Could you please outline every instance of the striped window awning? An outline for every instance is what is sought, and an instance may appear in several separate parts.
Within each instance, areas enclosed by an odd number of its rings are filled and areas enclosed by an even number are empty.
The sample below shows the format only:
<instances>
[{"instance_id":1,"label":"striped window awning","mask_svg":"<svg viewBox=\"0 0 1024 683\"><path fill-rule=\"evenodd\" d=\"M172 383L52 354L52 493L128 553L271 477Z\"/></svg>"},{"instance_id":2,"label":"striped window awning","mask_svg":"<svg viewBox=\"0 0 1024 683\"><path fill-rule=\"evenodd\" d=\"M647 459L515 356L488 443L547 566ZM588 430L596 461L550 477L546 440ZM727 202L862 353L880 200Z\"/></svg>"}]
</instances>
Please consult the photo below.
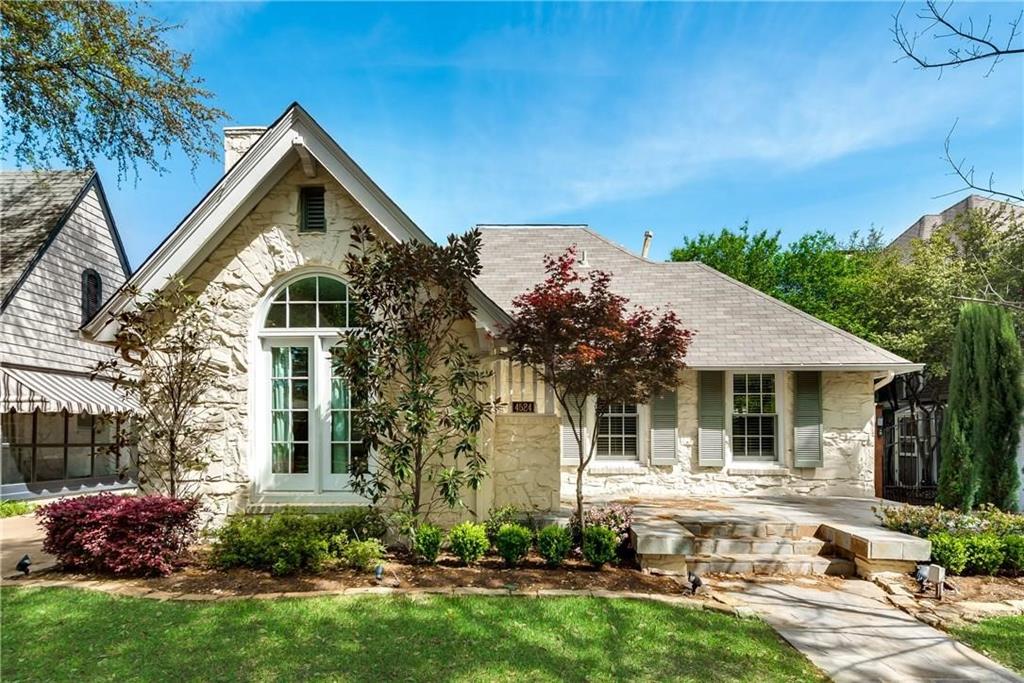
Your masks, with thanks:
<instances>
[{"instance_id":1,"label":"striped window awning","mask_svg":"<svg viewBox=\"0 0 1024 683\"><path fill-rule=\"evenodd\" d=\"M98 379L93 380L86 376L12 368L0 368L0 407L1 411L31 412L37 410L44 412L60 412L98 414L132 412L131 404L108 382Z\"/></svg>"}]
</instances>

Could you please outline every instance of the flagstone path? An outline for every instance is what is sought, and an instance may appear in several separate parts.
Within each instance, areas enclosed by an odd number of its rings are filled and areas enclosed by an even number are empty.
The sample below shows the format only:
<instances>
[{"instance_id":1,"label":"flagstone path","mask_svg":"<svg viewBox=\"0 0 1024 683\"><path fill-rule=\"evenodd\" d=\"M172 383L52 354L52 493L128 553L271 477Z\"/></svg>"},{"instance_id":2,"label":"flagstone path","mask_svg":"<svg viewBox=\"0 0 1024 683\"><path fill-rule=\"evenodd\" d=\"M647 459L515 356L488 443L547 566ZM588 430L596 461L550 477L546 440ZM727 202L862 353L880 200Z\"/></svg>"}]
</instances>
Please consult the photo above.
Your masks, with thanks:
<instances>
[{"instance_id":1,"label":"flagstone path","mask_svg":"<svg viewBox=\"0 0 1024 683\"><path fill-rule=\"evenodd\" d=\"M843 581L841 588L832 590L791 582L745 584L740 590L726 593L727 602L736 605L740 613L749 610L761 617L837 683L876 681L1024 681L1022 677L957 641L944 632L928 626L888 603L882 590L869 581Z\"/></svg>"}]
</instances>

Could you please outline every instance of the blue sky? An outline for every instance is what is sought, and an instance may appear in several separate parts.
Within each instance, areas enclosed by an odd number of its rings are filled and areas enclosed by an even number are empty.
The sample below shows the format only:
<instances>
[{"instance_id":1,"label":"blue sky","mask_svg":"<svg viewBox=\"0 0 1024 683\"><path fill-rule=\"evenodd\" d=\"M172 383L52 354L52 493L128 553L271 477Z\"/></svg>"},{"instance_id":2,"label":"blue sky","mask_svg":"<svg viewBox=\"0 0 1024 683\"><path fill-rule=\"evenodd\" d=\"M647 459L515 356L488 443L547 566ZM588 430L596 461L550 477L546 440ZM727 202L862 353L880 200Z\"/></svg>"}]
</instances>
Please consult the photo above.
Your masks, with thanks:
<instances>
[{"instance_id":1,"label":"blue sky","mask_svg":"<svg viewBox=\"0 0 1024 683\"><path fill-rule=\"evenodd\" d=\"M820 227L842 235L875 225L892 237L924 213L935 212L963 196L935 197L959 187L942 158L943 138L959 118L953 149L1010 189L1024 187L1024 60L1003 63L986 79L983 66L938 74L893 61L899 56L889 34L896 5L881 3L700 4L614 5L233 3L155 4L152 11L185 24L172 43L194 53L194 67L232 118L224 125L262 125L273 121L292 100L299 100L405 211L436 239L480 222L582 222L635 249L645 228L655 232L652 256L663 259L683 236L743 223L781 231L787 240ZM174 153L164 177L143 170L137 180L116 181L116 166L97 160L133 266L137 266L221 175L221 161L204 162L192 175L187 162ZM963 5L972 15L995 13L997 29L1014 5Z\"/></svg>"}]
</instances>

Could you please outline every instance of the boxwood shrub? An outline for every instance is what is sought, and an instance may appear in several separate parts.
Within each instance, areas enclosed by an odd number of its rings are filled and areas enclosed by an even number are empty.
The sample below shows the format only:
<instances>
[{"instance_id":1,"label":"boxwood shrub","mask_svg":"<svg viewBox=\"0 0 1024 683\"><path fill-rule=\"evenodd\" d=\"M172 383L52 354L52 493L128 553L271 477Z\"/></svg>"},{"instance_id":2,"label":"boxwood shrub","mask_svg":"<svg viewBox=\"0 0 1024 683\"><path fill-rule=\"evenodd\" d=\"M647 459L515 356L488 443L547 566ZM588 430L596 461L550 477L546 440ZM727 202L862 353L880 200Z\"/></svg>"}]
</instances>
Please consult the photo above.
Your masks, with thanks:
<instances>
[{"instance_id":1,"label":"boxwood shrub","mask_svg":"<svg viewBox=\"0 0 1024 683\"><path fill-rule=\"evenodd\" d=\"M1004 537L1003 542L1003 549L1005 556L1003 566L1003 571L1008 574L1014 576L1020 576L1024 575L1024 535L1019 535L1015 534Z\"/></svg>"},{"instance_id":2,"label":"boxwood shrub","mask_svg":"<svg viewBox=\"0 0 1024 683\"><path fill-rule=\"evenodd\" d=\"M541 529L537 536L537 545L539 553L550 567L558 567L563 563L572 547L572 538L568 529L558 525L551 525Z\"/></svg>"},{"instance_id":3,"label":"boxwood shrub","mask_svg":"<svg viewBox=\"0 0 1024 683\"><path fill-rule=\"evenodd\" d=\"M931 556L933 562L944 567L951 575L959 575L963 573L967 565L968 558L965 538L948 532L938 532L928 537L932 545Z\"/></svg>"},{"instance_id":4,"label":"boxwood shrub","mask_svg":"<svg viewBox=\"0 0 1024 683\"><path fill-rule=\"evenodd\" d=\"M975 534L965 536L967 557L967 574L992 575L998 573L1002 566L1005 557L1002 539L991 533Z\"/></svg>"},{"instance_id":5,"label":"boxwood shrub","mask_svg":"<svg viewBox=\"0 0 1024 683\"><path fill-rule=\"evenodd\" d=\"M507 566L512 567L517 566L527 555L532 545L533 535L529 528L520 524L506 523L499 528L495 538L495 544L498 553L504 560Z\"/></svg>"},{"instance_id":6,"label":"boxwood shrub","mask_svg":"<svg viewBox=\"0 0 1024 683\"><path fill-rule=\"evenodd\" d=\"M440 552L444 537L442 529L430 523L423 523L416 528L413 535L413 549L419 558L431 564L435 563Z\"/></svg>"},{"instance_id":7,"label":"boxwood shrub","mask_svg":"<svg viewBox=\"0 0 1024 683\"><path fill-rule=\"evenodd\" d=\"M615 531L607 527L601 526L587 526L584 531L582 548L584 557L593 567L600 567L607 563L612 562L617 558L617 553L620 540Z\"/></svg>"},{"instance_id":8,"label":"boxwood shrub","mask_svg":"<svg viewBox=\"0 0 1024 683\"><path fill-rule=\"evenodd\" d=\"M463 522L453 527L449 532L448 540L450 551L460 559L465 565L471 565L477 562L488 550L490 546L484 525L471 522Z\"/></svg>"}]
</instances>

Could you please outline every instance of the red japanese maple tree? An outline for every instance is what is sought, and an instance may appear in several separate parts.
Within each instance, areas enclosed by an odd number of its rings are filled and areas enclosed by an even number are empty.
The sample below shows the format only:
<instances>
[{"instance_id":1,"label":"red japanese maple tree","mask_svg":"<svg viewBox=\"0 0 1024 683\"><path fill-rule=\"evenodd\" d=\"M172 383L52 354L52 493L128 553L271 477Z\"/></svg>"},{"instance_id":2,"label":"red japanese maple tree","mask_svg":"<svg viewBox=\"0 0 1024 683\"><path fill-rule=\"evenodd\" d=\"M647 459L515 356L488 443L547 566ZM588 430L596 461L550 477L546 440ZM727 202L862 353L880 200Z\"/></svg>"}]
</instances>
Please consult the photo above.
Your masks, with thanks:
<instances>
[{"instance_id":1,"label":"red japanese maple tree","mask_svg":"<svg viewBox=\"0 0 1024 683\"><path fill-rule=\"evenodd\" d=\"M638 306L629 306L629 300L611 291L611 274L598 270L582 273L577 269L576 246L557 257L545 256L546 280L513 300L513 321L502 331L513 361L530 366L541 375L554 394L574 434L580 452L576 473L576 509L582 527L584 518L583 482L586 469L595 451L598 420L594 420L589 447L585 448L585 426L577 417L583 415L587 396L597 396L603 402L645 403L653 395L676 387L693 332L683 328L676 314L670 311L659 316L654 311Z\"/></svg>"}]
</instances>

